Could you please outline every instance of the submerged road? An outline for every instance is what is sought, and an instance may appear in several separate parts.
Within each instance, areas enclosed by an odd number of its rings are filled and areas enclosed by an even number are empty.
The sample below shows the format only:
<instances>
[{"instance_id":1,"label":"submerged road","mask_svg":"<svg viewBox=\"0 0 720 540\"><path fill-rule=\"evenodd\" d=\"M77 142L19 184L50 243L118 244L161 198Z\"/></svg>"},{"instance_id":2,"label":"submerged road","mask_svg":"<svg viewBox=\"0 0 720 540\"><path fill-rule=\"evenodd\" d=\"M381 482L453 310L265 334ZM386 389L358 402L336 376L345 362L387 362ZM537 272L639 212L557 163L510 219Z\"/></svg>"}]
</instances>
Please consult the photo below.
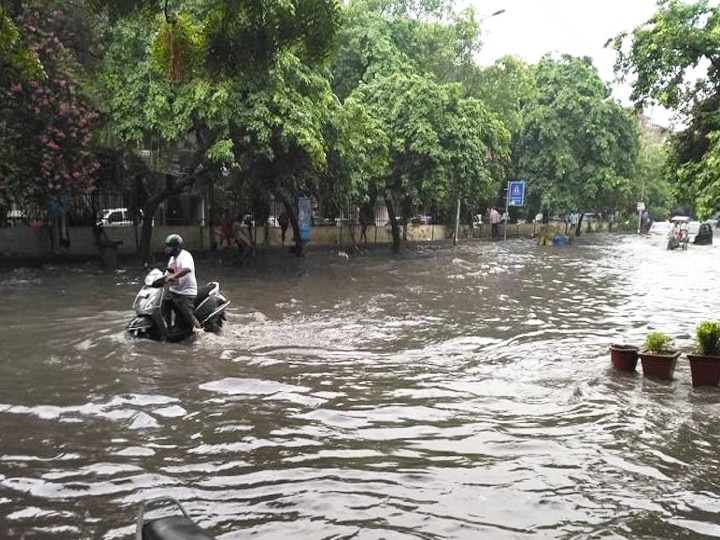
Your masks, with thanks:
<instances>
[{"instance_id":1,"label":"submerged road","mask_svg":"<svg viewBox=\"0 0 720 540\"><path fill-rule=\"evenodd\" d=\"M720 389L692 389L688 361L682 355L673 382L660 382L610 370L610 343L640 344L651 329L669 333L683 350L690 350L698 322L720 318L717 290L720 244L670 252L639 237L595 234L563 248L539 247L531 240L416 247L399 257L378 249L346 259L334 253L311 253L305 260L277 254L245 269L198 260L199 280L218 279L232 300L225 332L177 345L130 340L124 330L141 277L134 268L109 272L93 266L21 268L0 275L0 537L24 539L129 539L139 501L163 495L178 498L203 526L221 539L443 539L720 538Z\"/></svg>"}]
</instances>

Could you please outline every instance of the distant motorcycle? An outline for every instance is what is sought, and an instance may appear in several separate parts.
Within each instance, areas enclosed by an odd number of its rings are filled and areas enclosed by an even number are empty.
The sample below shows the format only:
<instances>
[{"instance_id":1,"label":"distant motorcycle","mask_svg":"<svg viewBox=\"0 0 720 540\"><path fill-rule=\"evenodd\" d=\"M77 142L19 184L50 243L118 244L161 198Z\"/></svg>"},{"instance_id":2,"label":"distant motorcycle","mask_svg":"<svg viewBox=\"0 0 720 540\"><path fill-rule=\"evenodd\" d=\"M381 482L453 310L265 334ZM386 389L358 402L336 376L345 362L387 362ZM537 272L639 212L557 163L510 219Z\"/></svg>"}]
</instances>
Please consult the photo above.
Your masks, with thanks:
<instances>
[{"instance_id":1,"label":"distant motorcycle","mask_svg":"<svg viewBox=\"0 0 720 540\"><path fill-rule=\"evenodd\" d=\"M683 228L679 228L681 229L671 231L668 236L667 250L673 250L679 248L686 251L688 244L689 240L689 236L687 230Z\"/></svg>"},{"instance_id":2,"label":"distant motorcycle","mask_svg":"<svg viewBox=\"0 0 720 540\"><path fill-rule=\"evenodd\" d=\"M165 289L166 275L158 269L154 268L146 274L143 286L137 294L134 301L133 306L136 315L130 322L127 328L129 333L135 337L174 342L179 341L191 335L194 330L175 309L173 301ZM194 314L206 332L219 333L226 319L225 311L230 303L228 298L220 289L219 282L210 282L199 288L194 305Z\"/></svg>"}]
</instances>

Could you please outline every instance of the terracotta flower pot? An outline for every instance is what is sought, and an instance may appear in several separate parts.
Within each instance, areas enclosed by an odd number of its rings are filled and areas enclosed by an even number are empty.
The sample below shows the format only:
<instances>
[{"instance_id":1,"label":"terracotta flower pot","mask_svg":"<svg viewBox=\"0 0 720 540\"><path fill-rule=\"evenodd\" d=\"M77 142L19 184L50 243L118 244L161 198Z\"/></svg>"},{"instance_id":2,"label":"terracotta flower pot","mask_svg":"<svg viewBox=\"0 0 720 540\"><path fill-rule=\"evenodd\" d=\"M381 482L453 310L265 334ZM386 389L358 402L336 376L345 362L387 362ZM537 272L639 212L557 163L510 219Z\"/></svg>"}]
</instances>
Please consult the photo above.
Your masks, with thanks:
<instances>
[{"instance_id":1,"label":"terracotta flower pot","mask_svg":"<svg viewBox=\"0 0 720 540\"><path fill-rule=\"evenodd\" d=\"M610 346L611 363L614 369L622 371L635 371L638 359L638 347L630 345L622 345L614 344Z\"/></svg>"},{"instance_id":2,"label":"terracotta flower pot","mask_svg":"<svg viewBox=\"0 0 720 540\"><path fill-rule=\"evenodd\" d=\"M716 387L720 382L720 356L715 356L695 354L688 353L687 355L690 362L692 383L694 387L705 386L712 386Z\"/></svg>"},{"instance_id":3,"label":"terracotta flower pot","mask_svg":"<svg viewBox=\"0 0 720 540\"><path fill-rule=\"evenodd\" d=\"M678 351L662 354L651 353L646 351L639 351L638 354L640 358L644 376L655 377L655 378L668 380L672 379L677 362L677 360L681 353Z\"/></svg>"}]
</instances>

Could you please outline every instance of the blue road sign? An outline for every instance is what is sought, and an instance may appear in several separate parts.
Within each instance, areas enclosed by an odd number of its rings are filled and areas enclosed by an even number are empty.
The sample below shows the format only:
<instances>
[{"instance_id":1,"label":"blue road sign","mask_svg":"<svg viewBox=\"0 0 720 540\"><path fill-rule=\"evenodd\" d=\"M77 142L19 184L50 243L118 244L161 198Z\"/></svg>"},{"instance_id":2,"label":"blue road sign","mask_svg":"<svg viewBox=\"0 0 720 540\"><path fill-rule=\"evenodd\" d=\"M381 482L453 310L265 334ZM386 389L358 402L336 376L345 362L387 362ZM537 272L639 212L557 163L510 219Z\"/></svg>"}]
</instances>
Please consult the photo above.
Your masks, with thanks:
<instances>
[{"instance_id":1,"label":"blue road sign","mask_svg":"<svg viewBox=\"0 0 720 540\"><path fill-rule=\"evenodd\" d=\"M510 181L508 188L508 206L524 206L524 181Z\"/></svg>"},{"instance_id":2,"label":"blue road sign","mask_svg":"<svg viewBox=\"0 0 720 540\"><path fill-rule=\"evenodd\" d=\"M300 236L300 240L304 242L310 241L311 237L312 212L311 203L311 199L307 197L300 197L297 199L298 209L298 225Z\"/></svg>"}]
</instances>

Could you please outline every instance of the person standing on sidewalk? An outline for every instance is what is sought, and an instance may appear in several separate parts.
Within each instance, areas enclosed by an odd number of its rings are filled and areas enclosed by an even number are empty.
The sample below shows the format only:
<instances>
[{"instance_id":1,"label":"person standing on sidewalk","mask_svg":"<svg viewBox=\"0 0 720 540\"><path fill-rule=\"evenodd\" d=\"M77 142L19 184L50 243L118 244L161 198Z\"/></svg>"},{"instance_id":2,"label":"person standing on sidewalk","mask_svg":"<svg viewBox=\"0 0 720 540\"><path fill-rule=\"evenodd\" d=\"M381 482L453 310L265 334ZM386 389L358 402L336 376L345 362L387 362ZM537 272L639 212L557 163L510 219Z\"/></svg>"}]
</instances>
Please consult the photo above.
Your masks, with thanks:
<instances>
[{"instance_id":1,"label":"person standing on sidewalk","mask_svg":"<svg viewBox=\"0 0 720 540\"><path fill-rule=\"evenodd\" d=\"M491 238L499 237L499 230L500 214L494 205L490 212L491 234Z\"/></svg>"},{"instance_id":2,"label":"person standing on sidewalk","mask_svg":"<svg viewBox=\"0 0 720 540\"><path fill-rule=\"evenodd\" d=\"M570 226L573 233L577 236L579 236L578 224L579 222L579 213L575 211L573 211L570 215Z\"/></svg>"}]
</instances>

